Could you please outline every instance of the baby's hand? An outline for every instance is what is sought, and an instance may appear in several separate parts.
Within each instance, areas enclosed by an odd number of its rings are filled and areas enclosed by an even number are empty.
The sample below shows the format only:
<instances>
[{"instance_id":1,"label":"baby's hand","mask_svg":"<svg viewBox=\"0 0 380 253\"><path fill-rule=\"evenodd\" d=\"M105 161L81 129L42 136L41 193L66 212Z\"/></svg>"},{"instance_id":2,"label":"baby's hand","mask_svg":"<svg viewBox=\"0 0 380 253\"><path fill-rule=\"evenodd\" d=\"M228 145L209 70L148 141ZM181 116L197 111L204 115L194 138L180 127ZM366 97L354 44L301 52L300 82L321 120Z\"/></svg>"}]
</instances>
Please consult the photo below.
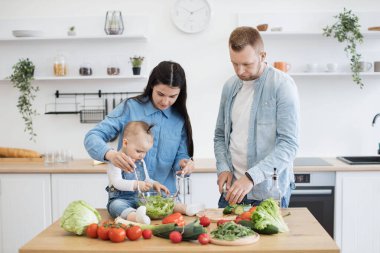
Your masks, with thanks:
<instances>
[{"instance_id":1,"label":"baby's hand","mask_svg":"<svg viewBox=\"0 0 380 253\"><path fill-rule=\"evenodd\" d=\"M148 182L142 181L138 181L138 185L140 189L140 190L144 192L149 191L152 186L152 184Z\"/></svg>"},{"instance_id":2,"label":"baby's hand","mask_svg":"<svg viewBox=\"0 0 380 253\"><path fill-rule=\"evenodd\" d=\"M153 185L154 190L160 194L161 194L161 190L162 191L167 195L170 195L170 190L169 192L168 188L161 184L157 182L154 182Z\"/></svg>"}]
</instances>

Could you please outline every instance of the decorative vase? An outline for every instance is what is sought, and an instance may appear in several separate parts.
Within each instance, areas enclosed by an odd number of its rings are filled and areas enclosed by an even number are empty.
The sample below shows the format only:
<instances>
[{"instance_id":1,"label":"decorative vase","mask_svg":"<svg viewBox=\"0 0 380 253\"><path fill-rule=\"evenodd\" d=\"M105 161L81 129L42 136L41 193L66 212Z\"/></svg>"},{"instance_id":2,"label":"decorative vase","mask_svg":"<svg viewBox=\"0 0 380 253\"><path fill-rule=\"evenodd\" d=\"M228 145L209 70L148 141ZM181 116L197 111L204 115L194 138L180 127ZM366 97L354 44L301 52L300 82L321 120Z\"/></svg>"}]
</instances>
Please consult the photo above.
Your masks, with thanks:
<instances>
[{"instance_id":1,"label":"decorative vase","mask_svg":"<svg viewBox=\"0 0 380 253\"><path fill-rule=\"evenodd\" d=\"M133 75L140 75L141 69L141 67L132 67Z\"/></svg>"},{"instance_id":2,"label":"decorative vase","mask_svg":"<svg viewBox=\"0 0 380 253\"><path fill-rule=\"evenodd\" d=\"M124 30L124 26L123 22L122 15L121 11L107 11L106 16L105 24L104 29L107 35L118 35L122 34Z\"/></svg>"}]
</instances>

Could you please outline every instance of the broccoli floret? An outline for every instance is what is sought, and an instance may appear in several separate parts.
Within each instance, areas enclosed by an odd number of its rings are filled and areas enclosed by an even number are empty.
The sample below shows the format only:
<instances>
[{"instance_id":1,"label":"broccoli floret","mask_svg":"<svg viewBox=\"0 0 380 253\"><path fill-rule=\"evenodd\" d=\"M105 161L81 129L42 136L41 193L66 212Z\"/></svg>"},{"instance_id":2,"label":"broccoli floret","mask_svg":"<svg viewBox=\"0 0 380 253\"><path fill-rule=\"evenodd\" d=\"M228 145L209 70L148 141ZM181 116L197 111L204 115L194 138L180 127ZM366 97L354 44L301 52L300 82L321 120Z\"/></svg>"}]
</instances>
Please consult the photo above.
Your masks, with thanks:
<instances>
[{"instance_id":1,"label":"broccoli floret","mask_svg":"<svg viewBox=\"0 0 380 253\"><path fill-rule=\"evenodd\" d=\"M261 230L265 229L268 225L272 225L278 228L279 232L285 232L289 231L289 230L281 215L280 209L273 199L271 198L266 200L265 200L258 206L256 210L253 214L252 216L252 220L256 229Z\"/></svg>"}]
</instances>

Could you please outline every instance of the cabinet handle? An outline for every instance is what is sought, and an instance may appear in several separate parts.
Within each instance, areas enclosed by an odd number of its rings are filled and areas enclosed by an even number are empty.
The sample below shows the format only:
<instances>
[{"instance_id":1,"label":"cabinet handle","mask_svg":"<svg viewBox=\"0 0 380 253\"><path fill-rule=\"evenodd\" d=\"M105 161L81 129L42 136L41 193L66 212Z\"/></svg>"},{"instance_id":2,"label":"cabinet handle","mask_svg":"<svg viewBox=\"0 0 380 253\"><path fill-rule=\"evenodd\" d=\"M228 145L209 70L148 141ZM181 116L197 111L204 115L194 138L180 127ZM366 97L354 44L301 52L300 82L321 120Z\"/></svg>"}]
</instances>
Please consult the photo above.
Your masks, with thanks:
<instances>
[{"instance_id":1,"label":"cabinet handle","mask_svg":"<svg viewBox=\"0 0 380 253\"><path fill-rule=\"evenodd\" d=\"M294 190L292 191L292 195L301 195L301 194L305 195L318 194L323 195L327 195L332 194L332 190L330 189L311 189L309 190Z\"/></svg>"}]
</instances>

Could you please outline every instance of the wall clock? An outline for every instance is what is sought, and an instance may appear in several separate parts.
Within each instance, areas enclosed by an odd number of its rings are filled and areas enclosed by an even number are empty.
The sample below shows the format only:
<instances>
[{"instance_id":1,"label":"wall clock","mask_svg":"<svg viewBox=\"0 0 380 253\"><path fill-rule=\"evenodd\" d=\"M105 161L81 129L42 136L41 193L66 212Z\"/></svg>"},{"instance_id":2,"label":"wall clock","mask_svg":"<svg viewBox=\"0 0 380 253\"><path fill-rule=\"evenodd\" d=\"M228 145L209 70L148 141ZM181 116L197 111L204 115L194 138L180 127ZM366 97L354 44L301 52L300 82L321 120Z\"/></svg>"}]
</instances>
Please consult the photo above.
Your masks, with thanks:
<instances>
[{"instance_id":1,"label":"wall clock","mask_svg":"<svg viewBox=\"0 0 380 253\"><path fill-rule=\"evenodd\" d=\"M202 31L206 29L210 23L211 17L211 6L207 0L176 0L176 1L171 11L171 17L173 22L178 29L186 33L197 33Z\"/></svg>"}]
</instances>

